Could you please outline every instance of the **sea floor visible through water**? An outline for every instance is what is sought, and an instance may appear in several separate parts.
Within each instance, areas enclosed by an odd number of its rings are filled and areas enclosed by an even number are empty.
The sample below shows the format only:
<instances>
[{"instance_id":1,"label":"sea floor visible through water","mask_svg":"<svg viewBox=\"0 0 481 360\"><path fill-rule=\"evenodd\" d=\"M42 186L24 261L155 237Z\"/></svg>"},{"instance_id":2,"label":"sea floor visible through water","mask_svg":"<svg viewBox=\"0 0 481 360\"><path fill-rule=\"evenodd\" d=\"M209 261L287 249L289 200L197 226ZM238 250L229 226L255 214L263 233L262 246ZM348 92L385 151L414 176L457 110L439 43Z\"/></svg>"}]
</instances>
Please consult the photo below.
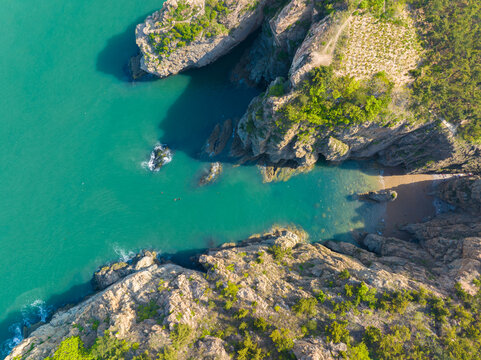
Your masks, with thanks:
<instances>
[{"instance_id":1,"label":"sea floor visible through water","mask_svg":"<svg viewBox=\"0 0 481 360\"><path fill-rule=\"evenodd\" d=\"M2 112L0 135L0 251L2 255L0 297L0 340L3 356L21 339L23 327L48 317L55 308L79 299L92 291L89 281L96 268L106 262L127 258L143 248L155 249L166 256L175 255L177 259L187 259L194 252L226 242L237 241L266 230L276 224L294 224L306 230L313 240L348 239L351 231L377 226L383 207L357 201L352 194L377 188L379 171L364 163L348 162L341 165L320 164L310 173L297 176L287 182L264 184L257 168L251 165L236 166L234 161L222 157L224 171L216 183L198 188L199 177L209 165L209 160L200 155L201 148L215 125L229 118L236 120L242 116L249 103L261 90L231 82L231 72L245 49L244 44L211 66L162 80L131 83L125 71L126 62L137 52L134 36L135 25L162 5L158 0L132 1L108 0L97 2L47 0L41 2L30 0L4 0L0 21L8 31L0 33L0 47L5 50L0 58L0 108ZM142 167L157 142L168 145L174 152L172 161L155 174Z\"/></svg>"}]
</instances>

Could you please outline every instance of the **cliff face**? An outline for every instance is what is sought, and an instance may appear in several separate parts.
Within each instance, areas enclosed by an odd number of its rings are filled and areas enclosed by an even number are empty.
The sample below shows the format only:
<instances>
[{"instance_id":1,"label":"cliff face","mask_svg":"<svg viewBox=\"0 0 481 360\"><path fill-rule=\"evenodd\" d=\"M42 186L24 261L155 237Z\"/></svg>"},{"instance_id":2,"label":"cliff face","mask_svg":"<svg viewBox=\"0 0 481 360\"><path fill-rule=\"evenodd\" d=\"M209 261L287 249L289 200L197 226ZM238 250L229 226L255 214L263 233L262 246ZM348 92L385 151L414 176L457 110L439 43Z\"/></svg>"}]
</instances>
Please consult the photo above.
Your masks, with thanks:
<instances>
[{"instance_id":1,"label":"cliff face","mask_svg":"<svg viewBox=\"0 0 481 360\"><path fill-rule=\"evenodd\" d=\"M257 158L264 158L274 166L288 163L303 167L312 166L320 156L330 161L342 161L349 158L357 159L377 157L382 164L390 166L403 166L412 172L477 172L481 170L481 146L461 141L456 133L456 127L444 120L420 118L410 110L409 86L413 80L408 73L417 67L422 55L412 15L405 10L397 18L403 23L381 21L366 11L361 12L350 2L338 2L336 8L327 14L320 11L321 6L304 4L303 11L299 11L301 1L290 1L283 10L271 21L262 38L263 44L270 39L271 49L283 48L282 33L270 24L288 23L303 14L309 27L308 32L293 31L299 37L287 47L287 61L290 65L289 71L283 71L260 58L251 72L251 79L273 80L266 92L253 101L238 126L237 134L246 153ZM310 77L311 72L321 66L333 67L335 79L345 81L352 78L366 84L379 72L383 72L392 83L393 88L390 94L390 101L386 108L370 119L347 122L342 121L332 124L319 117L313 118L312 114L318 115L322 106L325 117L334 117L324 107L334 107L333 102L344 102L343 98L333 99L328 90L323 96L313 96L305 86L313 88L313 83L305 83ZM287 110L290 105L297 112L305 111L305 116L290 117ZM337 111L360 102L357 98L338 107ZM265 51L265 57L274 58L275 51ZM354 116L352 112L344 111L345 120ZM319 103L321 97L331 103ZM293 7L299 10L291 15ZM273 74L284 77L275 79ZM261 49L270 48L264 44Z\"/></svg>"},{"instance_id":2,"label":"cliff face","mask_svg":"<svg viewBox=\"0 0 481 360\"><path fill-rule=\"evenodd\" d=\"M336 162L348 159L378 158L381 164L392 166L402 166L412 172L481 172L481 145L461 140L457 125L425 110L413 111L410 89L426 49L422 49L420 37L422 15L400 5L390 10L391 19L384 18L353 0L330 2L318 0L241 0L168 0L160 10L147 18L136 30L137 43L141 51L140 65L142 69L159 77L165 77L187 69L205 66L228 52L261 25L263 30L238 65L239 72L251 82L268 86L265 93L253 100L237 127L236 146L232 154L261 160L264 165L273 166L266 173L276 173L277 167L310 168L320 157ZM333 69L327 84L316 84L315 73L326 67ZM382 79L386 89L381 89L378 84Z\"/></svg>"},{"instance_id":3,"label":"cliff face","mask_svg":"<svg viewBox=\"0 0 481 360\"><path fill-rule=\"evenodd\" d=\"M442 348L444 332L441 328L439 315L432 307L450 303L442 316L443 326L459 326L459 306L479 292L477 279L481 277L481 233L479 187L480 177L450 180L439 187L439 196L459 208L455 212L439 216L425 223L405 226L413 241L407 241L370 234L359 239L359 247L349 243L307 243L304 232L294 229L275 229L270 233L254 236L238 244L228 244L201 255L199 261L205 272L187 269L174 264L160 264L154 253L144 252L130 264L120 263L101 268L94 276L94 282L100 291L77 305L57 312L49 323L40 327L14 349L7 359L42 359L55 353L54 359L65 359L67 338L81 340L82 359L105 359L112 346L126 359L190 359L240 359L294 357L298 359L334 359L342 353L352 359L358 359L356 351L367 345L371 354L382 354L368 343L363 333L376 326L389 338L395 329L410 329L408 339L401 348L409 352L409 346L420 346L419 339L429 340ZM106 338L111 340L98 346L99 341ZM123 347L118 345L119 338L125 342ZM100 347L105 355L98 355Z\"/></svg>"},{"instance_id":4,"label":"cliff face","mask_svg":"<svg viewBox=\"0 0 481 360\"><path fill-rule=\"evenodd\" d=\"M188 69L202 67L211 63L227 53L261 25L263 18L262 10L267 0L167 0L163 5L162 9L154 13L146 19L144 23L138 25L136 29L136 41L142 53L140 65L143 70L160 77L166 77Z\"/></svg>"}]
</instances>

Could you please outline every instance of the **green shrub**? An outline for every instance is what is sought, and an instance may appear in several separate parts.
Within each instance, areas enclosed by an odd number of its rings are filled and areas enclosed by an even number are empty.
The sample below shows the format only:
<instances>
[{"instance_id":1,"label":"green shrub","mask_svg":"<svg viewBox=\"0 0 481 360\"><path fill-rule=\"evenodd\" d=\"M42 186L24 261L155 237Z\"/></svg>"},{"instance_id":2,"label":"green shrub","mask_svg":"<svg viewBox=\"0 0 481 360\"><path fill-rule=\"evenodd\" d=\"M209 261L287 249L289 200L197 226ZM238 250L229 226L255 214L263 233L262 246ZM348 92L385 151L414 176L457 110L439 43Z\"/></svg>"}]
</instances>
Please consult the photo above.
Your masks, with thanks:
<instances>
[{"instance_id":1,"label":"green shrub","mask_svg":"<svg viewBox=\"0 0 481 360\"><path fill-rule=\"evenodd\" d=\"M255 317L254 323L254 327L259 330L264 331L268 330L267 329L270 325L264 318L260 317L256 318Z\"/></svg>"},{"instance_id":2,"label":"green shrub","mask_svg":"<svg viewBox=\"0 0 481 360\"><path fill-rule=\"evenodd\" d=\"M59 348L55 352L53 356L45 359L46 360L91 360L92 358L85 349L82 340L77 336L67 338L60 343Z\"/></svg>"},{"instance_id":3,"label":"green shrub","mask_svg":"<svg viewBox=\"0 0 481 360\"><path fill-rule=\"evenodd\" d=\"M284 80L282 77L281 80L277 81L274 85L270 86L268 93L268 96L279 97L285 94L285 89Z\"/></svg>"},{"instance_id":4,"label":"green shrub","mask_svg":"<svg viewBox=\"0 0 481 360\"><path fill-rule=\"evenodd\" d=\"M169 346L167 346L159 353L157 359L155 360L178 360L178 355L177 351L173 348Z\"/></svg>"},{"instance_id":5,"label":"green shrub","mask_svg":"<svg viewBox=\"0 0 481 360\"><path fill-rule=\"evenodd\" d=\"M377 292L375 288L370 288L363 282L362 282L356 287L355 287L353 291L355 299L355 304L356 306L360 304L362 302L367 304L370 308L374 308L376 304L377 300L376 295Z\"/></svg>"},{"instance_id":6,"label":"green shrub","mask_svg":"<svg viewBox=\"0 0 481 360\"><path fill-rule=\"evenodd\" d=\"M382 297L378 301L377 305L379 309L386 310L393 313L403 314L410 303L413 299L412 294L408 291L404 290L402 291L395 291L391 293L383 293Z\"/></svg>"},{"instance_id":7,"label":"green shrub","mask_svg":"<svg viewBox=\"0 0 481 360\"><path fill-rule=\"evenodd\" d=\"M450 312L445 303L444 300L438 297L434 296L432 296L429 300L430 309L429 311L430 315L434 317L436 321L438 321L442 323L446 321L446 317L450 315Z\"/></svg>"},{"instance_id":8,"label":"green shrub","mask_svg":"<svg viewBox=\"0 0 481 360\"><path fill-rule=\"evenodd\" d=\"M221 293L222 295L231 299L234 301L238 300L237 299L237 294L239 290L239 288L236 284L229 281L228 280L227 286L223 289Z\"/></svg>"},{"instance_id":9,"label":"green shrub","mask_svg":"<svg viewBox=\"0 0 481 360\"><path fill-rule=\"evenodd\" d=\"M318 302L316 298L303 298L298 301L293 307L293 309L297 315L305 314L309 316L313 316L317 314L317 304Z\"/></svg>"},{"instance_id":10,"label":"green shrub","mask_svg":"<svg viewBox=\"0 0 481 360\"><path fill-rule=\"evenodd\" d=\"M375 121L383 114L387 112L388 107L392 100L391 96L393 84L387 77L385 73L379 73L373 76L369 81L361 83L352 77L345 76L341 77L335 76L332 67L322 66L311 71L308 78L298 90L298 95L286 105L279 110L282 115L276 124L281 131L287 126L294 123L301 125L301 130L312 127L317 131L326 128L330 129L347 127L352 125Z\"/></svg>"},{"instance_id":11,"label":"green shrub","mask_svg":"<svg viewBox=\"0 0 481 360\"><path fill-rule=\"evenodd\" d=\"M237 352L237 360L260 360L266 357L267 355L258 345L257 343L253 342L249 334L247 332L244 339L240 344L240 348Z\"/></svg>"},{"instance_id":12,"label":"green shrub","mask_svg":"<svg viewBox=\"0 0 481 360\"><path fill-rule=\"evenodd\" d=\"M350 278L350 274L348 270L346 269L342 270L339 274L339 278L343 280L348 280Z\"/></svg>"},{"instance_id":13,"label":"green shrub","mask_svg":"<svg viewBox=\"0 0 481 360\"><path fill-rule=\"evenodd\" d=\"M268 248L268 252L273 256L276 261L281 261L283 260L285 256L292 257L292 249L290 248L284 248L280 246L276 245L274 245Z\"/></svg>"},{"instance_id":14,"label":"green shrub","mask_svg":"<svg viewBox=\"0 0 481 360\"><path fill-rule=\"evenodd\" d=\"M173 349L175 350L179 350L188 344L191 338L192 333L193 335L193 331L188 324L179 323L175 325L174 330L170 333L170 337L172 344Z\"/></svg>"},{"instance_id":15,"label":"green shrub","mask_svg":"<svg viewBox=\"0 0 481 360\"><path fill-rule=\"evenodd\" d=\"M131 346L124 340L119 340L108 331L105 331L104 336L97 338L90 352L93 359L98 360L124 360L124 355L130 350Z\"/></svg>"},{"instance_id":16,"label":"green shrub","mask_svg":"<svg viewBox=\"0 0 481 360\"><path fill-rule=\"evenodd\" d=\"M328 342L332 341L334 343L338 343L343 342L347 344L351 343L350 342L350 336L349 332L346 328L347 324L345 323L339 323L335 321L329 325L327 325L325 331L326 329L327 338Z\"/></svg>"},{"instance_id":17,"label":"green shrub","mask_svg":"<svg viewBox=\"0 0 481 360\"><path fill-rule=\"evenodd\" d=\"M250 311L248 309L240 308L236 314L235 314L234 318L238 319L242 319L248 316Z\"/></svg>"},{"instance_id":18,"label":"green shrub","mask_svg":"<svg viewBox=\"0 0 481 360\"><path fill-rule=\"evenodd\" d=\"M156 317L157 316L157 312L160 308L155 301L156 300L152 300L147 304L140 304L137 309L137 322L141 322L147 319L152 319Z\"/></svg>"},{"instance_id":19,"label":"green shrub","mask_svg":"<svg viewBox=\"0 0 481 360\"><path fill-rule=\"evenodd\" d=\"M294 343L289 330L284 328L280 328L282 329L275 329L270 335L270 337L274 343L276 348L278 352L282 352L291 350L293 348L294 344Z\"/></svg>"},{"instance_id":20,"label":"green shrub","mask_svg":"<svg viewBox=\"0 0 481 360\"><path fill-rule=\"evenodd\" d=\"M349 347L346 354L347 355L347 359L354 360L370 360L369 352L367 346L363 343L361 343L357 345L352 347Z\"/></svg>"}]
</instances>

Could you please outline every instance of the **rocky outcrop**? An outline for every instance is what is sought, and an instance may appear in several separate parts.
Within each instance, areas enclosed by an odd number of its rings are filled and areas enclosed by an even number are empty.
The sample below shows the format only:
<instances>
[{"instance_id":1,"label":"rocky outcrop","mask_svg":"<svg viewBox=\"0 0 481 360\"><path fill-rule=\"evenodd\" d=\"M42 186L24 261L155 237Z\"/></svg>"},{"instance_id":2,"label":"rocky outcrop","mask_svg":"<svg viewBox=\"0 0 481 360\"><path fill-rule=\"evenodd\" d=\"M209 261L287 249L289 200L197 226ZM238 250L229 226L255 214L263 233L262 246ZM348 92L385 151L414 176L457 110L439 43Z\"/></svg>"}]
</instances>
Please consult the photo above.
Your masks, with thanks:
<instances>
[{"instance_id":1,"label":"rocky outcrop","mask_svg":"<svg viewBox=\"0 0 481 360\"><path fill-rule=\"evenodd\" d=\"M92 285L95 290L103 290L125 277L144 268L148 268L154 264L158 263L156 252L144 251L137 255L127 262L117 262L103 267L96 271L92 279Z\"/></svg>"},{"instance_id":2,"label":"rocky outcrop","mask_svg":"<svg viewBox=\"0 0 481 360\"><path fill-rule=\"evenodd\" d=\"M439 197L446 202L458 208L460 208L472 214L476 214L481 212L481 177L477 176L463 176L461 177L457 177L448 181L442 182L438 187L437 192Z\"/></svg>"},{"instance_id":3,"label":"rocky outcrop","mask_svg":"<svg viewBox=\"0 0 481 360\"><path fill-rule=\"evenodd\" d=\"M383 203L395 201L398 195L396 191L390 190L380 190L378 191L374 191L362 194L359 194L358 197L360 200L377 202L378 203Z\"/></svg>"},{"instance_id":4,"label":"rocky outcrop","mask_svg":"<svg viewBox=\"0 0 481 360\"><path fill-rule=\"evenodd\" d=\"M144 166L148 168L151 172L158 172L165 165L171 162L173 157L172 151L165 145L160 144L156 144L150 155L149 161L144 163Z\"/></svg>"},{"instance_id":5,"label":"rocky outcrop","mask_svg":"<svg viewBox=\"0 0 481 360\"><path fill-rule=\"evenodd\" d=\"M322 12L322 6L312 6L292 0L269 22L267 28L253 52L260 58L251 71L251 79L263 78L272 81L266 93L253 100L238 126L237 133L246 153L278 166L288 161L302 167L312 166L320 158L335 162L350 159L378 158L380 163L390 166L403 166L411 172L481 172L481 146L474 144L467 144L458 138L455 127L434 117L429 120L415 121L409 111L409 96L404 87L412 81L406 73L417 66L419 55L413 46L409 52L401 47L416 35L412 20L406 15L403 21L410 25L401 29L392 25L383 25L366 14L354 14L353 2L337 2L336 8L327 13ZM283 108L294 100L301 101L299 95L304 82L310 71L320 66L333 66L338 76L352 76L362 82L378 71L384 71L395 84L390 107L391 114L383 119L345 126L316 126L286 120ZM276 37L284 33L273 28L272 23L288 23L301 15L310 29L306 32L295 32L301 41L291 42L285 60L289 65L288 73L284 70L272 71L283 67L274 66L257 53L263 50L269 60L273 58L274 50L284 43ZM287 76L284 93L273 91L279 81L275 76ZM379 34L374 38L369 38L368 33ZM386 66L386 55L390 66Z\"/></svg>"},{"instance_id":6,"label":"rocky outcrop","mask_svg":"<svg viewBox=\"0 0 481 360\"><path fill-rule=\"evenodd\" d=\"M249 0L167 0L163 5L162 9L147 17L144 23L138 25L136 29L136 42L143 54L139 64L142 70L160 77L166 77L191 68L198 68L209 64L226 54L260 26L263 19L263 10L266 0L253 1Z\"/></svg>"},{"instance_id":7,"label":"rocky outcrop","mask_svg":"<svg viewBox=\"0 0 481 360\"><path fill-rule=\"evenodd\" d=\"M222 164L220 162L216 162L211 164L210 165L208 169L208 170L204 172L199 181L199 186L204 186L213 182L216 181L222 172L223 168Z\"/></svg>"}]
</instances>

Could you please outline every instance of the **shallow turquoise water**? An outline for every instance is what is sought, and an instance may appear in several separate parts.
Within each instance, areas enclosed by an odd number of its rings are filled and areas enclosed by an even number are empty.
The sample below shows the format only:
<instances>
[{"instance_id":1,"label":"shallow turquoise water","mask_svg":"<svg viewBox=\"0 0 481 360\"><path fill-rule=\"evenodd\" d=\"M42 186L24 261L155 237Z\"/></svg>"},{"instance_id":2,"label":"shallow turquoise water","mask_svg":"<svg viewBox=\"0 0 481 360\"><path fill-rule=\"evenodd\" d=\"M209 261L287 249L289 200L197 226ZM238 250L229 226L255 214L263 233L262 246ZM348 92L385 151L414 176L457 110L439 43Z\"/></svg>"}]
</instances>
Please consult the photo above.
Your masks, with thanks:
<instances>
[{"instance_id":1,"label":"shallow turquoise water","mask_svg":"<svg viewBox=\"0 0 481 360\"><path fill-rule=\"evenodd\" d=\"M353 228L362 227L375 210L347 199L348 194L373 186L376 177L366 175L354 162L339 167L319 166L310 174L298 176L286 183L264 185L255 167L225 165L225 172L218 183L201 189L196 186L198 174L207 164L198 159L199 150L215 124L227 118L240 117L257 90L229 82L229 73L241 50L210 67L163 80L132 84L127 81L123 66L135 52L134 25L161 5L161 1L113 1L3 0L0 18L4 30L0 34L0 107L1 111L0 146L0 251L2 255L0 297L0 343L12 336L13 324L38 319L30 313L40 309L29 305L44 302L50 307L87 293L90 276L98 265L142 248L154 248L166 253L203 248L227 241L239 240L252 233L263 231L275 223L294 223L306 228L314 240L340 236ZM174 161L154 175L140 166L158 139L175 149Z\"/></svg>"}]
</instances>

